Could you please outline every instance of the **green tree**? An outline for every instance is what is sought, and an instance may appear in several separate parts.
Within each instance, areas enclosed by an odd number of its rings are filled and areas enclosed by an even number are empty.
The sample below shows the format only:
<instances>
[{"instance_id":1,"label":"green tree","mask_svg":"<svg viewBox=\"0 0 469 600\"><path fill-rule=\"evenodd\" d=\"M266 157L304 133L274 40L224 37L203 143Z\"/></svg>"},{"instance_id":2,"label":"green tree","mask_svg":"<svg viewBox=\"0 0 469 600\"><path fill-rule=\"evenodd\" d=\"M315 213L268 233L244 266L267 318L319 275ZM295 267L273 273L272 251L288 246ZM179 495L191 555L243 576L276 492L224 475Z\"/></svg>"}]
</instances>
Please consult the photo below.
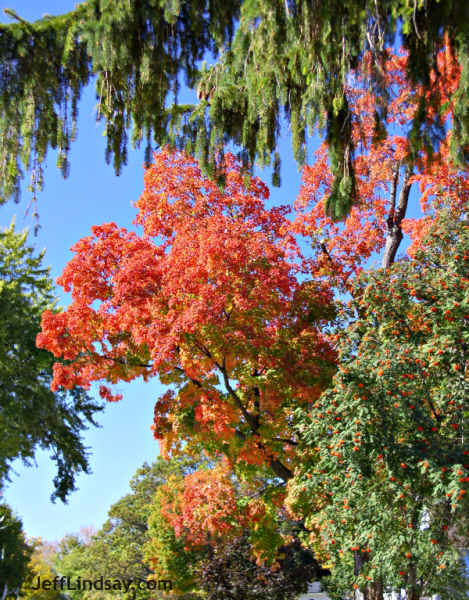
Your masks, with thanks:
<instances>
[{"instance_id":1,"label":"green tree","mask_svg":"<svg viewBox=\"0 0 469 600\"><path fill-rule=\"evenodd\" d=\"M106 577L109 575L105 572L101 573L99 567L94 565L93 561L95 557L91 555L90 549L93 543L93 537L95 534L92 529L82 528L79 534L69 534L60 540L58 544L57 551L53 559L53 564L54 568L60 577L69 577L73 587L77 587L75 583L78 577L95 581L101 574ZM84 591L71 589L67 591L67 596L73 600L79 600L97 593L95 591ZM108 600L112 599L112 593L108 592L100 592L100 596Z\"/></svg>"},{"instance_id":2,"label":"green tree","mask_svg":"<svg viewBox=\"0 0 469 600\"><path fill-rule=\"evenodd\" d=\"M14 515L9 506L1 503L0 508L0 598L3 600L10 597L17 597L20 588L28 573L28 565L33 549L33 548L26 543L22 527L22 522Z\"/></svg>"},{"instance_id":3,"label":"green tree","mask_svg":"<svg viewBox=\"0 0 469 600\"><path fill-rule=\"evenodd\" d=\"M75 489L75 478L77 473L89 471L87 453L80 436L88 423L95 425L94 414L103 407L94 401L80 388L54 393L50 390L54 360L51 354L36 347L35 340L40 328L42 310L54 307L53 286L47 269L42 266L43 254L36 255L32 247L26 245L27 232L16 233L13 223L0 233L0 487L7 480L12 461L19 458L28 464L34 457L37 448L49 450L57 466L57 474L54 479L55 490L52 497L65 501L67 494Z\"/></svg>"},{"instance_id":4,"label":"green tree","mask_svg":"<svg viewBox=\"0 0 469 600\"><path fill-rule=\"evenodd\" d=\"M306 518L306 526L312 531L309 540L320 556L332 563L331 589L337 598L353 586L361 588L370 599L381 598L384 590L405 588L410 600L437 594L443 599L466 598L467 586L460 551L467 546L468 484L467 401L469 397L469 291L467 275L469 271L469 225L466 212L460 220L446 214L437 218L414 259L396 263L391 268L364 275L356 287L355 300L350 303L351 325L341 333L340 366L332 387L307 411L297 410L298 424L306 450L304 465L290 489L291 507Z\"/></svg>"},{"instance_id":5,"label":"green tree","mask_svg":"<svg viewBox=\"0 0 469 600\"><path fill-rule=\"evenodd\" d=\"M109 518L98 532L87 536L79 535L66 536L60 543L54 562L55 567L61 576L70 576L73 581L78 576L95 581L101 574L105 579L124 581L146 581L153 572L144 556L145 546L151 542L148 523L156 491L175 473L181 476L196 469L200 462L186 457L180 457L167 461L159 457L153 465L144 464L136 473L130 482L131 491L112 506L109 511ZM85 596L90 598L115 597L117 592L97 592L69 591L71 599L81 599ZM122 598L138 598L142 600L155 596L152 590L133 588L129 591L120 593Z\"/></svg>"},{"instance_id":6,"label":"green tree","mask_svg":"<svg viewBox=\"0 0 469 600\"><path fill-rule=\"evenodd\" d=\"M389 91L382 76L386 50L401 42L410 55L407 77L413 88L422 90L420 106L408 134L414 152L437 145L443 130L442 119L427 120L428 110L440 110L439 71L435 69L437 53L445 43L463 66L459 87L454 95L453 154L462 165L468 161L469 123L468 95L469 11L467 3L456 0L382 0L359 0L320 2L301 0L210 0L150 0L133 2L88 0L66 14L28 23L10 9L6 11L16 22L0 28L0 57L4 67L0 74L0 154L2 199L18 195L22 172L32 167L32 187L42 186L42 166L48 147L58 148L58 166L66 176L70 145L75 137L78 104L83 88L95 74L99 118L105 121L107 141L106 160L113 158L117 173L126 161L129 130L136 146L146 138L148 159L152 144L171 144L198 156L206 172L215 172L215 158L226 141L235 143L245 164L274 162L274 181L279 180L278 138L283 114L291 126L293 150L300 164L305 160L307 130L317 124L324 128L331 151L331 164L335 179L336 202L344 206L333 214L344 214L354 199L353 151L348 85L351 71L368 51L372 56L372 66L366 76L365 87L376 91L375 122L376 141L382 137ZM178 102L178 90L182 78L193 89L197 89L199 103L183 105ZM211 67L200 69L200 61L211 51L218 60Z\"/></svg>"}]
</instances>

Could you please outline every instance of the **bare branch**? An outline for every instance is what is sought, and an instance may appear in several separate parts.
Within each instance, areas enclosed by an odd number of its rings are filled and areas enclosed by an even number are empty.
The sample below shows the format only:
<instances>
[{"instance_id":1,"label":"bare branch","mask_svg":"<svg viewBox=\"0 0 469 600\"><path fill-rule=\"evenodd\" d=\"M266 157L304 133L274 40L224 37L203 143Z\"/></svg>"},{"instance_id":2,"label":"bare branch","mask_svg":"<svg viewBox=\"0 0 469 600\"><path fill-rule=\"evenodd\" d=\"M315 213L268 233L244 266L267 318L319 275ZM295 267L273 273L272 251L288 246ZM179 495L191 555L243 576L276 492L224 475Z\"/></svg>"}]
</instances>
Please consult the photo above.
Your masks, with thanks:
<instances>
[{"instance_id":1,"label":"bare branch","mask_svg":"<svg viewBox=\"0 0 469 600\"><path fill-rule=\"evenodd\" d=\"M387 230L385 247L382 262L382 268L388 269L395 259L397 251L403 237L402 228L402 222L406 213L411 186L410 179L413 171L413 167L409 165L406 167L404 177L400 191L397 208L395 208L395 203L397 190L399 165L398 163L393 181L391 193L391 207L386 226Z\"/></svg>"}]
</instances>

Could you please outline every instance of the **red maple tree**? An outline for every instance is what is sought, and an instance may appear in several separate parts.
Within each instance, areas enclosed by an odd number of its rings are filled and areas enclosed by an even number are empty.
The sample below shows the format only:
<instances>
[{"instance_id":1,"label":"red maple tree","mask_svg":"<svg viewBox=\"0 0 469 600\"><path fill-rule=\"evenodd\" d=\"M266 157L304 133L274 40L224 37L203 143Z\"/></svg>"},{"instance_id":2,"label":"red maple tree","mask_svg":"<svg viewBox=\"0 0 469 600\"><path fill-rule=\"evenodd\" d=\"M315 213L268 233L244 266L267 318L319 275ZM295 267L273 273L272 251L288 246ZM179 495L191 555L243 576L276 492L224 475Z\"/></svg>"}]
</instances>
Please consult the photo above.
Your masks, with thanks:
<instances>
[{"instance_id":1,"label":"red maple tree","mask_svg":"<svg viewBox=\"0 0 469 600\"><path fill-rule=\"evenodd\" d=\"M187 156L162 151L145 174L145 191L137 203L137 223L143 226L142 237L110 223L93 229L93 234L72 247L75 254L58 281L72 296L72 305L62 313L45 312L37 343L63 360L55 364L53 387L89 386L92 381L103 380L113 383L142 376L146 380L156 375L171 388L155 404L154 434L161 442L163 453L176 448L184 440L194 447L222 452L235 464L265 465L284 481L292 476L297 441L292 431L290 415L295 406L315 400L329 382L334 369L335 353L323 328L333 315L332 293L328 285L311 279L300 281L297 276L301 255L288 227L285 208L265 209L268 189L255 177L246 186L238 163L230 156L225 163L226 184L222 191L201 174L195 162ZM101 395L110 400L117 399L106 386L101 386Z\"/></svg>"}]
</instances>

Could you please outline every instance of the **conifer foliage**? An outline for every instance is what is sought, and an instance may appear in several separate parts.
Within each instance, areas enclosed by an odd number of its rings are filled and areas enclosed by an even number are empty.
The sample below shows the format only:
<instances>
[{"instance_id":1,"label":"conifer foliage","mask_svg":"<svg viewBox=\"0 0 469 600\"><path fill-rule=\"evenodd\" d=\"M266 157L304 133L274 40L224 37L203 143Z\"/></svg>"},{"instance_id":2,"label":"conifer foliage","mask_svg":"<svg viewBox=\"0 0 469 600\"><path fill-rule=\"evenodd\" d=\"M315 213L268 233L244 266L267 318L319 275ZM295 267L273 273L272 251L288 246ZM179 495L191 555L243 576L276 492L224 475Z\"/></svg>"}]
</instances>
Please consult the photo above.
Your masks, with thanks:
<instances>
[{"instance_id":1,"label":"conifer foliage","mask_svg":"<svg viewBox=\"0 0 469 600\"><path fill-rule=\"evenodd\" d=\"M442 134L443 119L427 121L428 110L438 113L443 104L439 87L430 76L439 50L445 42L463 66L459 87L453 94L454 110L452 156L462 164L467 164L469 136L468 87L469 9L467 3L456 0L373 1L365 0L314 2L307 0L213 0L193 0L185 2L170 0L88 0L68 14L28 23L10 9L8 13L16 22L0 28L0 160L1 198L18 197L21 176L31 166L33 189L42 186L42 166L48 147L58 148L58 167L67 174L70 145L75 136L80 94L92 75L96 75L97 119L104 119L107 139L106 160L113 158L117 173L126 161L129 130L134 145L146 140L148 161L151 145L169 144L199 157L203 171L213 175L217 169L216 156L227 141L236 144L245 167L255 161L274 164L274 181L279 182L278 134L283 113L291 125L293 149L299 164L305 161L307 130L317 124L325 129L335 181L331 196L331 214L342 218L356 199L356 183L352 164L355 147L352 137L350 103L346 84L367 50L373 55L373 67L367 74L365 85L376 93L377 101L374 114L376 139L382 134L389 94L383 76L384 51L396 44L399 33L409 56L406 78L413 87L425 90L408 134L415 153L422 145L437 146ZM184 105L178 103L178 88L182 79L198 93L199 103ZM219 57L213 66L200 70L200 61L210 52Z\"/></svg>"}]
</instances>

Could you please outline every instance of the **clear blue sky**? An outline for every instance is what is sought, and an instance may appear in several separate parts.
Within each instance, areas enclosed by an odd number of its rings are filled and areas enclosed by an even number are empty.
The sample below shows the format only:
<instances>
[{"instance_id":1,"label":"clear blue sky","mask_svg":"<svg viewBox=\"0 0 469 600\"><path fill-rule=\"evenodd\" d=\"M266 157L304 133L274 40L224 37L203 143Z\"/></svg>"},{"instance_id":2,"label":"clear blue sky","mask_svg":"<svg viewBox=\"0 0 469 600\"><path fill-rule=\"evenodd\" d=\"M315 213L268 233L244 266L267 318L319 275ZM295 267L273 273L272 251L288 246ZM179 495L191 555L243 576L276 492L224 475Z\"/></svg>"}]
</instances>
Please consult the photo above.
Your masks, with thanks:
<instances>
[{"instance_id":1,"label":"clear blue sky","mask_svg":"<svg viewBox=\"0 0 469 600\"><path fill-rule=\"evenodd\" d=\"M60 539L65 533L78 531L80 527L92 525L99 528L106 518L109 507L128 491L128 481L143 462L154 460L158 453L157 443L153 440L150 428L152 422L154 402L163 387L156 381L145 384L138 381L118 387L124 397L121 402L107 405L104 415L99 418L102 428L90 430L85 434L85 442L92 452L91 462L92 474L79 476L78 482L79 490L72 494L67 505L57 501L54 505L48 500L53 490L54 465L45 452L37 453L37 467L26 468L19 462L15 463L16 472L3 497L22 519L27 536L38 536L49 540ZM15 214L18 229L31 228L30 241L38 250L46 249L45 264L50 266L54 281L71 257L70 246L90 232L91 225L114 221L120 226L130 227L136 212L131 203L137 199L143 188L143 151L130 151L128 164L117 178L111 166L105 165L102 127L95 124L95 90L91 86L86 92L79 107L78 140L72 145L70 177L64 181L55 166L55 154L50 154L45 175L45 190L39 195L40 231L35 239L32 234L34 220L25 214L31 195L24 191L20 205L9 203L0 207L0 226L7 226ZM57 14L73 9L75 3L68 0L13 0L0 6L12 8L22 17L32 21L46 14ZM273 191L272 199L277 203L292 203L299 189L300 177L286 141L282 150L283 167L282 172L283 187ZM57 293L63 306L69 304L69 298L57 287ZM12 22L3 13L0 18L4 22ZM270 172L264 176L266 182L270 182Z\"/></svg>"}]
</instances>

